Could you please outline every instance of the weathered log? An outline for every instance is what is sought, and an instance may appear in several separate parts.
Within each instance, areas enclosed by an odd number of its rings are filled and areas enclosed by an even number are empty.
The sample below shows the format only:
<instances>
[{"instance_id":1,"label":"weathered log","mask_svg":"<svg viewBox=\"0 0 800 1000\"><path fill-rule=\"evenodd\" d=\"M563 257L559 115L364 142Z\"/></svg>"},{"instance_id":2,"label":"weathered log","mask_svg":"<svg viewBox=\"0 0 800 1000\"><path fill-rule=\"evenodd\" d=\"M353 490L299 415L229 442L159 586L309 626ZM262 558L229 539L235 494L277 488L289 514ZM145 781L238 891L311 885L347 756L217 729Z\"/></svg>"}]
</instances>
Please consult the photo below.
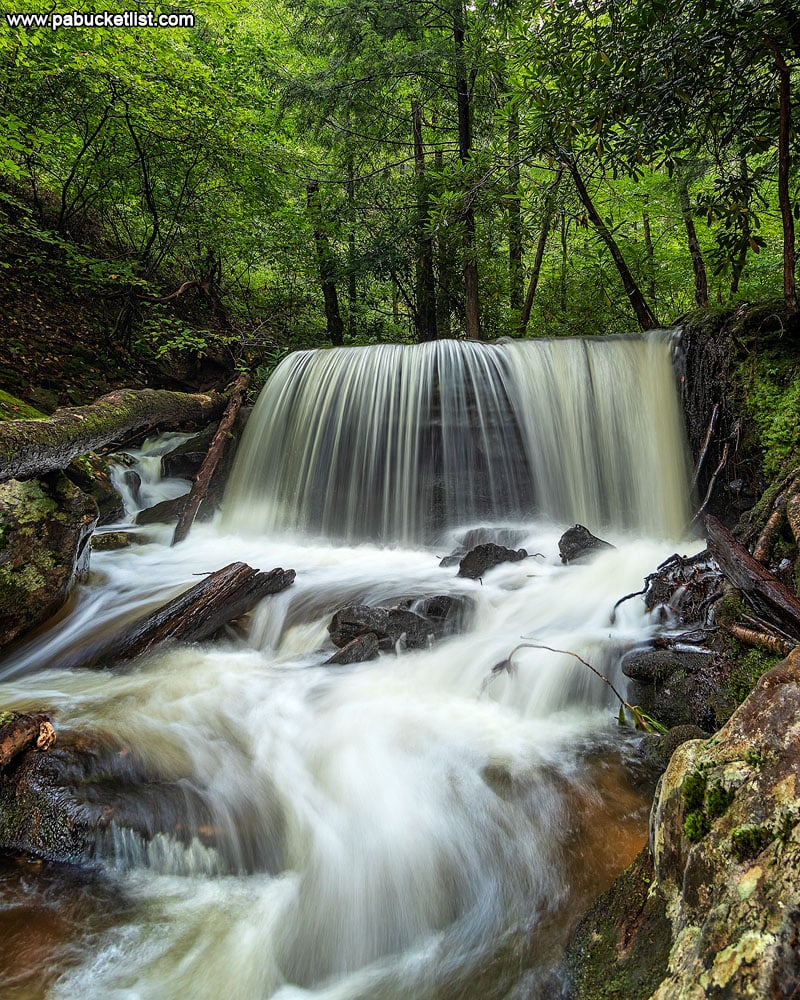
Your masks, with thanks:
<instances>
[{"instance_id":1,"label":"weathered log","mask_svg":"<svg viewBox=\"0 0 800 1000\"><path fill-rule=\"evenodd\" d=\"M758 631L736 623L722 624L723 629L735 639L745 645L757 648L762 648L776 655L785 656L789 654L794 646L794 644L784 639L762 631Z\"/></svg>"},{"instance_id":2,"label":"weathered log","mask_svg":"<svg viewBox=\"0 0 800 1000\"><path fill-rule=\"evenodd\" d=\"M742 592L744 598L761 619L778 627L795 641L800 643L800 600L776 577L750 554L716 518L708 514L705 519L706 531L710 549L726 578Z\"/></svg>"},{"instance_id":3,"label":"weathered log","mask_svg":"<svg viewBox=\"0 0 800 1000\"><path fill-rule=\"evenodd\" d=\"M211 574L198 584L154 611L141 617L115 634L77 651L68 658L59 660L59 667L66 668L107 666L148 653L162 644L174 642L198 642L208 638L223 626L249 611L265 596L277 593L291 585L295 577L294 570L273 569L269 572L261 572L241 562L235 562Z\"/></svg>"},{"instance_id":4,"label":"weathered log","mask_svg":"<svg viewBox=\"0 0 800 1000\"><path fill-rule=\"evenodd\" d=\"M151 425L174 426L192 422L211 421L223 411L230 397L226 393L192 394L150 389L137 390L119 389L102 397L88 406L58 409L49 419L12 420L0 423L0 481L40 476L52 470L65 468L73 458L98 448L133 430Z\"/></svg>"},{"instance_id":5,"label":"weathered log","mask_svg":"<svg viewBox=\"0 0 800 1000\"><path fill-rule=\"evenodd\" d=\"M42 751L49 749L55 741L55 731L47 716L42 714L13 714L0 724L0 771L4 770L19 754L32 747Z\"/></svg>"},{"instance_id":6,"label":"weathered log","mask_svg":"<svg viewBox=\"0 0 800 1000\"><path fill-rule=\"evenodd\" d=\"M171 544L175 545L186 538L190 530L200 505L206 495L211 479L228 442L230 432L243 403L250 380L248 374L241 374L232 388L228 404L195 479L178 519Z\"/></svg>"},{"instance_id":7,"label":"weathered log","mask_svg":"<svg viewBox=\"0 0 800 1000\"><path fill-rule=\"evenodd\" d=\"M759 562L764 563L768 562L771 549L776 536L781 526L785 510L783 502L781 502L772 513L759 537L753 550L753 557Z\"/></svg>"}]
</instances>

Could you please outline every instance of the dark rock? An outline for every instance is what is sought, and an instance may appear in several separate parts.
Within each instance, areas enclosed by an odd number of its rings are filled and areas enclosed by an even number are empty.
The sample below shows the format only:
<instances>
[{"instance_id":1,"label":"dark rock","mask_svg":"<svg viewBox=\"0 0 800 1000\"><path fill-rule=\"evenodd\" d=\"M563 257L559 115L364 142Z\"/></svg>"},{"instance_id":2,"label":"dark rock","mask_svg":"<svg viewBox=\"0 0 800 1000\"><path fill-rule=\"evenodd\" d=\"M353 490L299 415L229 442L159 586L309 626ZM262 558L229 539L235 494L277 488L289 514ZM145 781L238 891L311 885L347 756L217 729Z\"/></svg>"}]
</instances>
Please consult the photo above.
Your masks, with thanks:
<instances>
[{"instance_id":1,"label":"dark rock","mask_svg":"<svg viewBox=\"0 0 800 1000\"><path fill-rule=\"evenodd\" d=\"M659 773L663 773L677 747L690 740L701 739L708 739L711 734L692 724L674 726L665 734L647 734L642 740L639 750L639 756L643 764L648 768Z\"/></svg>"},{"instance_id":2,"label":"dark rock","mask_svg":"<svg viewBox=\"0 0 800 1000\"><path fill-rule=\"evenodd\" d=\"M660 894L650 891L654 864L646 846L632 864L603 895L598 898L580 922L567 949L564 965L567 986L562 996L567 1000L644 1000L650 998L666 974L671 943L671 926L666 914L665 901Z\"/></svg>"},{"instance_id":3,"label":"dark rock","mask_svg":"<svg viewBox=\"0 0 800 1000\"><path fill-rule=\"evenodd\" d=\"M108 463L102 456L91 452L72 461L64 472L67 478L96 501L99 512L98 524L103 525L113 523L122 519L125 513L123 501L112 482Z\"/></svg>"},{"instance_id":4,"label":"dark rock","mask_svg":"<svg viewBox=\"0 0 800 1000\"><path fill-rule=\"evenodd\" d=\"M426 648L435 631L431 622L409 610L398 608L391 609L361 605L351 605L337 611L328 628L332 641L339 647L344 647L355 639L368 633L374 633L381 649L393 649L404 634L407 648Z\"/></svg>"},{"instance_id":5,"label":"dark rock","mask_svg":"<svg viewBox=\"0 0 800 1000\"><path fill-rule=\"evenodd\" d=\"M622 659L622 670L631 680L628 686L627 699L666 726L671 727L695 724L712 733L717 727L717 711L721 681L724 671L722 657L709 652L666 650L634 650Z\"/></svg>"},{"instance_id":6,"label":"dark rock","mask_svg":"<svg viewBox=\"0 0 800 1000\"><path fill-rule=\"evenodd\" d=\"M101 849L106 857L113 849L112 823L147 841L158 833L181 835L188 841L213 823L210 813L196 793L179 783L148 774L131 749L102 734L88 735L59 730L56 745L46 753L26 751L0 776L0 850L25 852L55 862L78 864L93 860Z\"/></svg>"},{"instance_id":7,"label":"dark rock","mask_svg":"<svg viewBox=\"0 0 800 1000\"><path fill-rule=\"evenodd\" d=\"M181 510L186 500L186 495L177 498L165 500L151 507L138 512L136 516L136 524L147 525L159 523L169 523L177 520Z\"/></svg>"},{"instance_id":8,"label":"dark rock","mask_svg":"<svg viewBox=\"0 0 800 1000\"><path fill-rule=\"evenodd\" d=\"M46 620L60 609L77 579L87 572L90 549L89 541L98 517L97 506L93 498L85 494L61 473L52 473L40 480L8 481L0 485L0 648Z\"/></svg>"},{"instance_id":9,"label":"dark rock","mask_svg":"<svg viewBox=\"0 0 800 1000\"><path fill-rule=\"evenodd\" d=\"M702 671L708 666L715 655L712 651L690 650L681 651L672 649L642 649L629 651L621 660L621 671L629 678L645 683L654 684L662 684L669 680L676 673L684 674L689 673L694 674Z\"/></svg>"},{"instance_id":10,"label":"dark rock","mask_svg":"<svg viewBox=\"0 0 800 1000\"><path fill-rule=\"evenodd\" d=\"M562 534L558 544L561 561L566 564L575 561L592 553L603 549L614 548L610 543L596 537L584 526L577 524Z\"/></svg>"},{"instance_id":11,"label":"dark rock","mask_svg":"<svg viewBox=\"0 0 800 1000\"><path fill-rule=\"evenodd\" d=\"M515 562L527 558L528 554L525 549L514 550L494 543L485 543L475 547L460 560L458 576L470 579L477 579L481 577L491 568L505 562Z\"/></svg>"},{"instance_id":12,"label":"dark rock","mask_svg":"<svg viewBox=\"0 0 800 1000\"><path fill-rule=\"evenodd\" d=\"M325 661L325 665L346 665L368 661L377 658L379 654L379 641L377 635L371 631L355 638Z\"/></svg>"},{"instance_id":13,"label":"dark rock","mask_svg":"<svg viewBox=\"0 0 800 1000\"><path fill-rule=\"evenodd\" d=\"M206 454L217 427L215 423L205 428L163 456L161 460L162 476L167 477L193 479L197 472Z\"/></svg>"},{"instance_id":14,"label":"dark rock","mask_svg":"<svg viewBox=\"0 0 800 1000\"><path fill-rule=\"evenodd\" d=\"M141 478L138 472L133 469L126 469L122 476L123 483L130 492L133 502L138 505L141 498Z\"/></svg>"}]
</instances>

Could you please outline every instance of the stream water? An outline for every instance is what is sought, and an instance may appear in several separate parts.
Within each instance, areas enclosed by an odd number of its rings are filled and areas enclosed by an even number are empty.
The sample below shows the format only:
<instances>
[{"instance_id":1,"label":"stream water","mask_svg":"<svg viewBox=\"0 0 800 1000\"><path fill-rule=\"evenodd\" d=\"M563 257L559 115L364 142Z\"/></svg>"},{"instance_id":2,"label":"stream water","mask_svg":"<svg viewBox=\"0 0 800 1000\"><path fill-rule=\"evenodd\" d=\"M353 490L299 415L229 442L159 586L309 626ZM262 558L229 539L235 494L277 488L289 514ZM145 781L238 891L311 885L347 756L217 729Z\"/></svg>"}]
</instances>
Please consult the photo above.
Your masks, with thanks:
<instances>
[{"instance_id":1,"label":"stream water","mask_svg":"<svg viewBox=\"0 0 800 1000\"><path fill-rule=\"evenodd\" d=\"M114 818L83 866L72 868L9 858L0 867L0 993L5 997L290 1000L470 1000L557 996L563 943L581 910L631 859L646 838L647 796L631 784L627 761L636 736L617 724L613 695L570 655L526 647L514 655L515 671L490 672L522 640L576 653L617 678L619 653L646 640L656 627L638 600L624 603L612 624L611 607L679 546L687 515L685 454L667 342L628 340L476 346L465 344L306 353L290 357L270 381L247 428L221 520L195 526L187 541L170 550L171 526L137 527L140 545L92 555L92 571L60 619L0 663L0 705L51 711L59 732L108 742L110 755L139 780L140 795ZM115 671L60 670L58 660L104 630L163 602L207 573L239 558L258 568L295 568L296 583L255 610L246 637L235 631L213 643L169 650ZM343 668L322 665L332 650L326 627L334 610L348 603L386 604L443 594L464 598L469 611L464 629L421 650L398 648L369 663ZM497 535L532 554L471 582L438 563L473 530L494 525ZM587 562L560 565L557 538L578 519L616 545ZM149 503L182 487L159 480L158 443L135 455Z\"/></svg>"}]
</instances>

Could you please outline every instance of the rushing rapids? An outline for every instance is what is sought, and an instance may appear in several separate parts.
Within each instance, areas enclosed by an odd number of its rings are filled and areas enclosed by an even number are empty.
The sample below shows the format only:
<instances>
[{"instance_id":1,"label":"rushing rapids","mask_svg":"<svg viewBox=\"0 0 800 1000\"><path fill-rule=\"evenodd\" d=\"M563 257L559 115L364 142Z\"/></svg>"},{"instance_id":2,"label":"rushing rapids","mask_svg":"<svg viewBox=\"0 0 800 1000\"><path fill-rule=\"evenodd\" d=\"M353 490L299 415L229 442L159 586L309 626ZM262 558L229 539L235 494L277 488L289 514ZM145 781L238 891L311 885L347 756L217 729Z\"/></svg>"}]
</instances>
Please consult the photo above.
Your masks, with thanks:
<instances>
[{"instance_id":1,"label":"rushing rapids","mask_svg":"<svg viewBox=\"0 0 800 1000\"><path fill-rule=\"evenodd\" d=\"M137 803L134 779L124 789L126 802L86 854L86 870L0 868L0 926L11 930L0 947L2 996L90 997L378 1000L556 996L558 955L581 907L629 861L645 837L647 802L628 785L624 763L633 735L616 725L613 697L598 679L568 654L525 648L515 655L516 672L490 673L521 639L580 654L613 675L620 652L645 639L654 627L639 604L627 601L611 625L612 606L674 549L687 518L685 458L667 344L636 339L485 346L448 344L301 354L288 359L265 389L239 457L221 522L195 527L187 542L168 550L169 527L139 529L141 545L93 555L93 572L62 619L0 663L0 704L10 708L47 707L60 731L111 735L130 773L148 776ZM246 640L235 634L203 646L168 650L120 671L59 670L59 654L191 585L195 576L235 560L297 569L296 584L256 609ZM464 597L472 611L465 631L420 650L397 649L370 663L344 669L322 666L331 650L326 628L334 610L348 603L387 604L436 594ZM461 579L438 563L472 527L497 522L535 557L495 568L481 582ZM616 544L583 564L562 567L556 549L561 530L578 518ZM149 503L186 487L157 479L156 446L136 455Z\"/></svg>"}]
</instances>

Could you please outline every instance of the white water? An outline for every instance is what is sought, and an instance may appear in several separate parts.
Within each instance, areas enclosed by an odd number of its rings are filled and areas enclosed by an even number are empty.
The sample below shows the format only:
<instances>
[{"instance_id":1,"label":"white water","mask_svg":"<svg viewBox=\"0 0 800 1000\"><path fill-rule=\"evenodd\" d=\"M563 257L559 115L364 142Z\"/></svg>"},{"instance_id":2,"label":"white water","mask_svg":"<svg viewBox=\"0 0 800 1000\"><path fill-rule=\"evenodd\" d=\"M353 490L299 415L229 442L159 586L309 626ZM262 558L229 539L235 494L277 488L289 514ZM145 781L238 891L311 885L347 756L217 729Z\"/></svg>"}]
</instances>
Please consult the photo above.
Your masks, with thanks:
<instances>
[{"instance_id":1,"label":"white water","mask_svg":"<svg viewBox=\"0 0 800 1000\"><path fill-rule=\"evenodd\" d=\"M615 725L616 708L605 685L570 656L532 648L518 651L515 674L501 673L483 690L492 667L523 639L576 652L612 673L619 653L653 631L640 603L627 601L611 626L610 608L677 546L617 529L605 535L618 546L588 563L564 567L558 561L557 540L565 525L529 518L516 523L522 545L543 556L497 567L481 581L463 581L437 564L458 539L453 528L434 546L381 547L254 532L240 501L225 526L196 525L186 543L168 550L171 529L149 529L147 544L92 556L92 575L62 622L0 665L0 701L5 707L49 709L60 731L110 732L138 773L148 773L171 802L154 837L144 839L132 823L116 822L98 845L100 871L115 885L120 907L105 905L105 919L77 927L68 956L55 958L42 990L54 998L349 999L552 997L552 971L573 912L615 867L623 867L643 826L643 804L628 792L608 802L594 789L598 780L608 782L624 732ZM118 672L59 671L57 659L96 632L193 584L197 576L239 558L264 569L292 566L298 578L291 590L265 601L254 615L249 639L172 650ZM350 602L389 603L396 599L445 593L468 596L475 608L468 631L421 650L382 654L378 661L348 668L322 667L332 649L325 630L334 609ZM672 445L672 478L683 484L680 435Z\"/></svg>"}]
</instances>

